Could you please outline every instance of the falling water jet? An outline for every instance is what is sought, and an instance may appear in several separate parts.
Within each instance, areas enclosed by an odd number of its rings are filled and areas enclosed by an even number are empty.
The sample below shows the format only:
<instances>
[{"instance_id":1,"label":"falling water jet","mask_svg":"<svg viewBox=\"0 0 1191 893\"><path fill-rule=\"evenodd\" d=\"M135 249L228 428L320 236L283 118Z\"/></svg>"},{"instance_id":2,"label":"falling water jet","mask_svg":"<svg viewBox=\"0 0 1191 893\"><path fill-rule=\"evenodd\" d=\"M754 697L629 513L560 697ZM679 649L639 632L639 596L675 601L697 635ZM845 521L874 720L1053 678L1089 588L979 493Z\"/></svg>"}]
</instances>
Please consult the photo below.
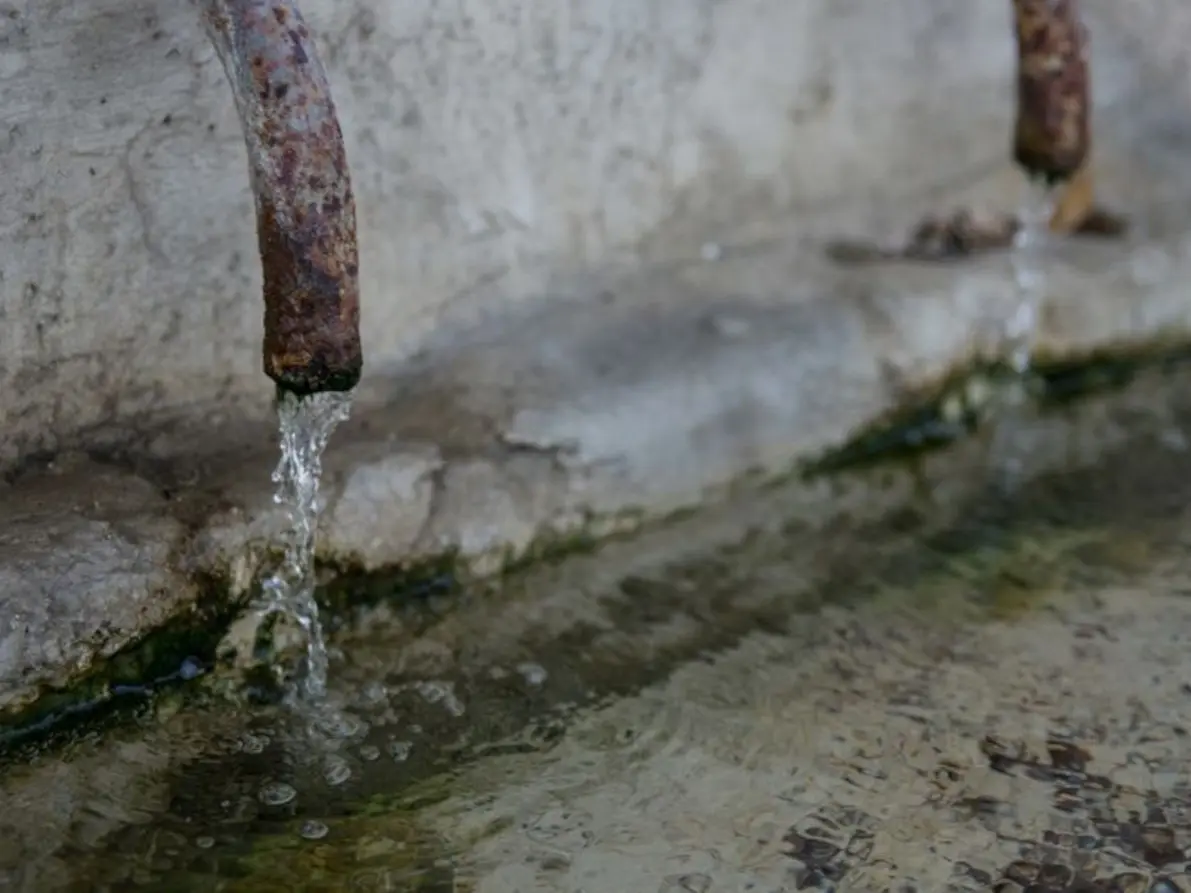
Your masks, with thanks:
<instances>
[{"instance_id":1,"label":"falling water jet","mask_svg":"<svg viewBox=\"0 0 1191 893\"><path fill-rule=\"evenodd\" d=\"M335 428L349 416L350 394L342 392L326 392L299 397L288 391L279 391L277 404L279 419L281 458L272 478L277 487L273 501L286 507L289 525L283 537L284 555L281 565L262 585L261 599L256 608L260 621L279 613L293 619L302 629L306 639L305 660L297 690L289 694L310 702L325 696L328 658L315 592L314 550L320 510L319 496L322 454Z\"/></svg>"},{"instance_id":2,"label":"falling water jet","mask_svg":"<svg viewBox=\"0 0 1191 893\"><path fill-rule=\"evenodd\" d=\"M1017 51L1017 106L1011 154L1028 179L1028 193L1020 208L1010 256L1014 276L1015 306L1003 327L1009 363L1018 377L1018 385L1007 394L1009 405L1020 408L1028 389L1033 344L1047 289L1047 248L1056 212L1057 188L1076 181L1079 173L1089 177L1086 167L1091 146L1088 35L1078 13L1078 0L1011 0ZM1001 484L1010 491L1020 483L1021 461L1008 449ZM1011 419L995 428L997 439L1014 437L1014 424Z\"/></svg>"},{"instance_id":3,"label":"falling water jet","mask_svg":"<svg viewBox=\"0 0 1191 893\"><path fill-rule=\"evenodd\" d=\"M1055 205L1054 188L1045 181L1031 180L1027 195L1018 212L1018 229L1014 236L1010 258L1016 287L1016 301L1014 309L1006 324L1004 333L1008 344L1009 363L1015 372L1024 376L1029 372L1033 336L1036 330L1039 309L1044 300L1047 286L1045 264L1050 221Z\"/></svg>"},{"instance_id":4,"label":"falling water jet","mask_svg":"<svg viewBox=\"0 0 1191 893\"><path fill-rule=\"evenodd\" d=\"M300 694L319 700L325 692L327 655L315 600L313 561L322 453L334 429L348 415L351 391L360 380L363 358L359 327L359 272L355 202L342 130L313 34L294 0L194 0L226 75L241 122L255 207L265 309L262 359L265 373L277 384L282 458L273 479L277 485L276 501L287 506L291 525L283 537L284 561L263 585L258 612L262 620L281 613L301 625L308 647Z\"/></svg>"},{"instance_id":5,"label":"falling water jet","mask_svg":"<svg viewBox=\"0 0 1191 893\"><path fill-rule=\"evenodd\" d=\"M1086 165L1091 145L1088 34L1079 17L1077 0L1012 0L1017 51L1017 111L1013 140L1013 158L1030 180L1029 194L1021 209L1012 255L1018 303L1006 326L1011 365L1021 374L1028 373L1032 343L1039 308L1046 294L1045 249L1055 207L1055 188L1071 180Z\"/></svg>"}]
</instances>

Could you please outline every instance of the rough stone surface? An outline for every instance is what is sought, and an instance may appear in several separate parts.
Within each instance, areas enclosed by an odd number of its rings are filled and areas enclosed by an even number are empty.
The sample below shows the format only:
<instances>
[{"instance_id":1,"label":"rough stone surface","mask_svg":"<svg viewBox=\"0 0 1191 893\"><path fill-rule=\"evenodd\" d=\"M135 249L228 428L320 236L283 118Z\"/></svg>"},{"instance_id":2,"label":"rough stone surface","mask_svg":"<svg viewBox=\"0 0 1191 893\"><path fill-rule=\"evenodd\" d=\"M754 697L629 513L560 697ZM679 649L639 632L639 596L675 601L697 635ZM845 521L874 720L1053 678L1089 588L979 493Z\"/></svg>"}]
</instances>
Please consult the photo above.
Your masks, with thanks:
<instances>
[{"instance_id":1,"label":"rough stone surface","mask_svg":"<svg viewBox=\"0 0 1191 893\"><path fill-rule=\"evenodd\" d=\"M0 529L0 679L0 707L37 696L43 686L62 685L86 672L97 659L108 657L127 644L130 631L150 629L189 608L196 591L171 568L172 550L181 542L182 525L169 515L163 498L145 480L83 462L71 470L69 460L48 470L35 481L16 489L5 501L5 523ZM81 489L76 486L79 474L87 475L89 487Z\"/></svg>"},{"instance_id":2,"label":"rough stone surface","mask_svg":"<svg viewBox=\"0 0 1191 893\"><path fill-rule=\"evenodd\" d=\"M375 385L429 343L477 320L577 296L573 281L613 266L697 256L703 243L790 232L812 235L882 219L905 223L907 198L947 199L977 180L1016 181L1008 159L1013 57L1008 3L980 0L941 14L931 0L913 0L856 11L827 0L709 0L693 3L628 0L557 5L306 0L307 17L321 40L344 126L359 197L366 370ZM35 451L117 444L167 418L268 418L270 389L260 372L260 287L245 157L229 91L190 5L169 0L49 0L0 5L0 147L8 183L0 208L0 241L7 259L0 282L0 465ZM1173 0L1155 3L1095 1L1085 4L1094 35L1098 164L1127 186L1115 198L1141 206L1150 196L1177 208L1186 194L1187 92L1180 55L1191 30L1191 14Z\"/></svg>"}]
</instances>

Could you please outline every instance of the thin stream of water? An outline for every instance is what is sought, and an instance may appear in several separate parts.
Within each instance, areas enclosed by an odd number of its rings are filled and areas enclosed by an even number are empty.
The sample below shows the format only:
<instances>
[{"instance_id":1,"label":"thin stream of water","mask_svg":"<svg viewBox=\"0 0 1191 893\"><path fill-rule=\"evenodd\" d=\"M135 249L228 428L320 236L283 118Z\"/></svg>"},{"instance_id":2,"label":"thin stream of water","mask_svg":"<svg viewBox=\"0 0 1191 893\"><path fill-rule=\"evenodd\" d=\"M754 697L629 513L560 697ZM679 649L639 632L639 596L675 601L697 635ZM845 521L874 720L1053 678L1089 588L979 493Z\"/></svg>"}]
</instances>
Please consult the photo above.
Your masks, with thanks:
<instances>
[{"instance_id":1,"label":"thin stream of water","mask_svg":"<svg viewBox=\"0 0 1191 893\"><path fill-rule=\"evenodd\" d=\"M290 524L284 536L285 555L281 565L262 585L262 596L257 611L261 620L278 613L290 617L300 625L306 635L306 658L297 694L308 700L320 700L326 693L328 656L315 596L314 549L320 506L321 459L327 443L337 426L349 416L351 395L343 393L322 393L300 398L285 392L278 399L281 457L272 479L277 486L274 501L287 507Z\"/></svg>"},{"instance_id":2,"label":"thin stream of water","mask_svg":"<svg viewBox=\"0 0 1191 893\"><path fill-rule=\"evenodd\" d=\"M1053 187L1041 181L1030 181L1027 195L1019 211L1019 228L1014 238L1011 260L1017 291L1015 309L1005 325L1005 336L1008 342L1010 364L1017 372L1023 375L1029 371L1031 351L1037 324L1038 310L1044 299L1047 286L1045 265L1047 244L1049 239L1049 222L1053 212L1055 196Z\"/></svg>"},{"instance_id":3,"label":"thin stream of water","mask_svg":"<svg viewBox=\"0 0 1191 893\"><path fill-rule=\"evenodd\" d=\"M1031 180L1018 212L1019 227L1014 237L1010 258L1015 288L1013 311L1003 324L1002 330L1008 362L1019 378L1016 384L1002 395L1002 408L1007 414L1026 412L1029 383L1028 379L1040 308L1045 300L1048 284L1046 267L1050 220L1053 213L1055 199L1053 187L1041 181ZM1022 462L1015 449L1004 448L1000 471L1000 485L1005 492L1013 492L1020 483ZM1012 436L1014 425L999 425L995 436L998 441Z\"/></svg>"}]
</instances>

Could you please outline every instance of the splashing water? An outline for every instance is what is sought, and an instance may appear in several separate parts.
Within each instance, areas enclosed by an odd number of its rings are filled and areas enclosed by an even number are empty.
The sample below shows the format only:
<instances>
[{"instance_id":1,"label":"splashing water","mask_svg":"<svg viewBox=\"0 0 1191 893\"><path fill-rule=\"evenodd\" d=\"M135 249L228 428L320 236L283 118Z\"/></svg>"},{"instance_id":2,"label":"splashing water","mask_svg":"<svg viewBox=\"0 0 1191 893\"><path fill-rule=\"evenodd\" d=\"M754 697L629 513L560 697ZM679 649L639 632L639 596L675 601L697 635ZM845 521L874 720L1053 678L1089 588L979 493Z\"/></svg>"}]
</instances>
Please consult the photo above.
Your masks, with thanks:
<instances>
[{"instance_id":1,"label":"splashing water","mask_svg":"<svg viewBox=\"0 0 1191 893\"><path fill-rule=\"evenodd\" d=\"M351 395L343 393L322 393L300 398L285 392L278 399L281 457L272 479L278 488L273 501L287 507L290 524L284 538L285 555L281 566L263 584L258 616L262 619L278 613L290 617L300 625L306 637L306 660L299 693L312 701L320 699L326 693L327 651L314 593L315 585L313 557L320 505L318 500L321 477L321 459L327 443L335 428L349 416Z\"/></svg>"},{"instance_id":2,"label":"splashing water","mask_svg":"<svg viewBox=\"0 0 1191 893\"><path fill-rule=\"evenodd\" d=\"M1049 222L1054 208L1054 189L1046 183L1030 181L1028 194L1019 211L1019 228L1015 236L1011 256L1017 292L1015 309L1006 324L1004 332L1008 345L1010 363L1016 372L1023 375L1029 371L1032 344L1036 328L1039 308L1045 297L1046 285L1045 257L1049 233Z\"/></svg>"}]
</instances>

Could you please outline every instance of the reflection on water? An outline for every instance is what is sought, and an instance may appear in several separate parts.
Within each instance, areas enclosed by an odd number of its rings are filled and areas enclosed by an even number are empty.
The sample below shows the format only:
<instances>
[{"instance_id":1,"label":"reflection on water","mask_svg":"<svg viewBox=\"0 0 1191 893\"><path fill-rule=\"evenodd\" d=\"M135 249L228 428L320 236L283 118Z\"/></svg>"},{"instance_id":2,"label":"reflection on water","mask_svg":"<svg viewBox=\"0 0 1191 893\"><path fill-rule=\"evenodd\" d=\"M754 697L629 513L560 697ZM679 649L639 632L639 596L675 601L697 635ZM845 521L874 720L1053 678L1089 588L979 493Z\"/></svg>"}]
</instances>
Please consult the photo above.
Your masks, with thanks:
<instances>
[{"instance_id":1,"label":"reflection on water","mask_svg":"<svg viewBox=\"0 0 1191 893\"><path fill-rule=\"evenodd\" d=\"M698 518L500 584L495 590L359 610L333 636L328 701L336 706L308 728L291 709L230 704L209 679L183 703L162 698L124 725L8 766L0 783L0 889L40 891L419 891L649 893L802 890L1130 890L1191 889L1191 788L1187 780L1191 620L1191 481L1185 449L1162 409L1146 415L1119 413L1133 440L1092 467L1035 481L1010 495L993 486L954 521L937 521L929 501L876 522L842 521L820 531L782 520L800 485L758 494L714 517Z\"/></svg>"}]
</instances>

